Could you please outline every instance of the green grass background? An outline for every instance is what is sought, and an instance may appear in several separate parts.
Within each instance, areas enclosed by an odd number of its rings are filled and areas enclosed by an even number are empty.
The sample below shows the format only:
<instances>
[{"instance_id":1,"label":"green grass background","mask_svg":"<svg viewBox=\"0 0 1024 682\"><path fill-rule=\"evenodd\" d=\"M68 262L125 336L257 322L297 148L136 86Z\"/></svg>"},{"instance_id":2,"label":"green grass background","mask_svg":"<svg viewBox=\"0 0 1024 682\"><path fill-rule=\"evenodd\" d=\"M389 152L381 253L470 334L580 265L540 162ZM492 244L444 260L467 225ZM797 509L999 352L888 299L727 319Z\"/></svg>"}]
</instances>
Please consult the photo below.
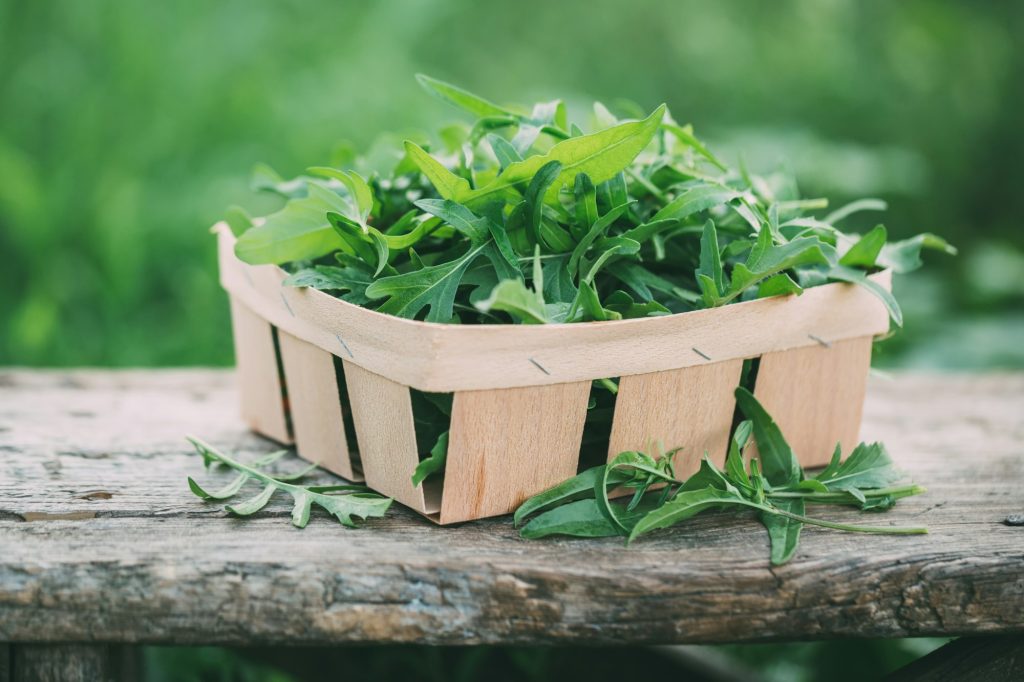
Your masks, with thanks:
<instances>
[{"instance_id":1,"label":"green grass background","mask_svg":"<svg viewBox=\"0 0 1024 682\"><path fill-rule=\"evenodd\" d=\"M1024 104L1024 3L1017 1L836 0L720 1L520 0L514 3L424 0L361 2L270 0L131 2L124 0L0 0L0 365L61 366L155 366L232 363L226 299L217 286L213 240L206 230L233 203L260 214L276 204L248 192L249 170L263 160L287 176L329 161L333 150L346 141L365 152L378 132L428 129L460 115L418 89L412 74L422 71L463 85L495 100L523 103L563 96L580 117L594 98L613 104L625 98L649 109L663 100L730 160L744 159L753 170L791 169L808 195L826 194L838 203L864 195L883 196L892 206L884 222L897 238L926 230L944 235L962 249L959 258L931 256L926 270L896 282L906 315L906 330L881 346L876 360L883 366L945 368L1024 368L1024 128L1020 121ZM887 668L919 644L897 643L858 649L851 643L732 649L732 654L775 679L815 679L853 649L863 672ZM167 679L250 679L231 672L230 653L216 653L207 673L188 672L208 659L187 653L151 656Z\"/></svg>"},{"instance_id":2,"label":"green grass background","mask_svg":"<svg viewBox=\"0 0 1024 682\"><path fill-rule=\"evenodd\" d=\"M869 0L616 2L523 0L513 3L410 1L353 2L266 0L127 2L117 0L0 2L0 364L124 366L231 363L225 296L217 288L213 241L206 230L232 202L258 213L275 205L248 192L248 174L255 162L266 161L286 175L326 161L343 140L367 150L378 131L426 129L460 115L421 91L411 76L420 71L451 80L497 100L525 102L562 96L580 116L592 100L630 99L649 109L663 100L734 161L741 148L749 165L764 172L783 165L797 173L806 194L825 193L837 202L866 194L885 197L892 207L884 222L897 237L925 230L942 234L962 248L960 258L931 257L927 270L896 283L907 313L907 330L880 350L882 365L949 367L1024 366L1024 305L1024 163L1024 87L1024 4L1010 0L973 3Z\"/></svg>"}]
</instances>

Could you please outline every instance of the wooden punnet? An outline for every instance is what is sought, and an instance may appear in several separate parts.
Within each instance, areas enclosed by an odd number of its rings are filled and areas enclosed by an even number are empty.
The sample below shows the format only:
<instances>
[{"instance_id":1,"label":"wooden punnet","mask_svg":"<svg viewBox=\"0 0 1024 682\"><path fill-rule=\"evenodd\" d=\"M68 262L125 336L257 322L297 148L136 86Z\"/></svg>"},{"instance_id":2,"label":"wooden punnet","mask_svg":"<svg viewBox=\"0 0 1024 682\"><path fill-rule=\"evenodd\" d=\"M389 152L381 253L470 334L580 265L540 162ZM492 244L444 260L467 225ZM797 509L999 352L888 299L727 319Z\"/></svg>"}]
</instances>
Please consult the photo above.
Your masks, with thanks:
<instances>
[{"instance_id":1,"label":"wooden punnet","mask_svg":"<svg viewBox=\"0 0 1024 682\"><path fill-rule=\"evenodd\" d=\"M754 393L779 424L805 467L825 465L838 441L847 453L857 441L873 337L888 331L889 317L880 301L861 287L837 283L807 289L801 296L776 297L667 316L604 322L540 325L454 325L420 322L387 315L344 302L320 291L281 286L286 273L276 265L250 266L234 257L234 235L224 225L218 226L221 282L230 297L243 417L255 431L283 443L295 443L299 455L351 480L365 480L368 486L444 524L509 513L527 498L576 474L592 380L620 377L608 450L609 457L628 449L677 448L676 471L682 478L694 472L705 451L720 466L724 459L734 412L734 397L744 359L760 358ZM410 478L419 461L410 389L454 394L446 470L414 488ZM891 274L882 271L871 278L888 288Z\"/></svg>"}]
</instances>

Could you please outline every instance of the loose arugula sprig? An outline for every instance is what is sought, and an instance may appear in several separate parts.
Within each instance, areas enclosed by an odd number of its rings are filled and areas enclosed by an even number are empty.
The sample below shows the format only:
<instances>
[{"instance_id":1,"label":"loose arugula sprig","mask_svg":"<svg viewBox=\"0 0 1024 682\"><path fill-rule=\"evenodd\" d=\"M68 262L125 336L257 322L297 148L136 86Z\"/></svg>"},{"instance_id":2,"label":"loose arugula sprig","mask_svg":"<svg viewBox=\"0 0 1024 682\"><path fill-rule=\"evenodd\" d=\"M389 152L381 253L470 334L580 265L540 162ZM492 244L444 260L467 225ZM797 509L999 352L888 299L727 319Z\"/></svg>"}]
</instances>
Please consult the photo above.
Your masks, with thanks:
<instances>
[{"instance_id":1,"label":"loose arugula sprig","mask_svg":"<svg viewBox=\"0 0 1024 682\"><path fill-rule=\"evenodd\" d=\"M334 516L345 526L356 527L352 517L366 518L383 516L392 503L392 499L381 496L364 486L354 485L319 486L303 486L294 483L318 467L314 464L295 473L286 475L271 475L262 470L286 454L284 450L268 454L249 464L245 464L226 455L198 439L190 437L188 439L202 456L206 467L217 464L225 465L239 472L238 476L230 483L216 491L208 491L199 485L192 477L188 477L188 484L193 493L206 500L226 500L239 493L245 484L251 480L261 483L264 487L260 493L242 502L228 505L224 508L235 515L246 516L256 513L268 503L276 491L284 491L292 496L294 505L291 518L293 525L301 528L307 526L312 505L320 506Z\"/></svg>"},{"instance_id":2,"label":"loose arugula sprig","mask_svg":"<svg viewBox=\"0 0 1024 682\"><path fill-rule=\"evenodd\" d=\"M902 478L881 443L859 444L844 462L838 444L829 465L815 477L807 477L777 425L749 391L741 387L736 390L737 403L747 419L735 429L723 471L705 457L698 472L680 484L673 475L670 453L658 460L642 452L623 452L609 463L588 470L526 501L515 513L516 526L533 516L520 530L524 538L538 538L557 534L584 537L625 536L628 543L643 534L678 523L709 509L754 510L769 533L772 564L785 564L795 553L804 523L849 532L889 534L922 534L928 529L848 525L805 516L806 503L847 505L874 511L889 509L898 499L925 492L919 485L897 485ZM753 434L760 456L744 465L742 451ZM628 503L614 502L608 492L623 487L635 491ZM661 490L651 489L656 484L663 486Z\"/></svg>"}]
</instances>

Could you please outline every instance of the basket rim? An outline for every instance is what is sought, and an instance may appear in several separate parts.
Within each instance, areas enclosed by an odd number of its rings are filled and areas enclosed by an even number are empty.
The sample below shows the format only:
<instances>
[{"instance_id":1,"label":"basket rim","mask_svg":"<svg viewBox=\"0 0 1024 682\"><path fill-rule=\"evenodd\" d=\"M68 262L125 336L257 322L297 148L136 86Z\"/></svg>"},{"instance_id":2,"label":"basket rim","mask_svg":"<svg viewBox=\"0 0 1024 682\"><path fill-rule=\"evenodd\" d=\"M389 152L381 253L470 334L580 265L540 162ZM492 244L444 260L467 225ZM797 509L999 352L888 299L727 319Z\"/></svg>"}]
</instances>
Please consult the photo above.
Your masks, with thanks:
<instances>
[{"instance_id":1,"label":"basket rim","mask_svg":"<svg viewBox=\"0 0 1024 682\"><path fill-rule=\"evenodd\" d=\"M535 325L511 324L458 324L429 322L398 317L359 306L311 288L280 287L287 273L277 265L249 265L234 255L235 236L223 221L211 228L218 238L221 287L270 323L366 369L421 390L440 391L488 389L578 381L672 369L861 336L888 332L889 316L882 303L858 286L841 282L809 288L801 296L785 295L739 302L720 307L635 319ZM491 376L497 371L488 364L504 365L511 353L525 358L533 367L516 369L504 379L476 380L463 375L477 370ZM889 290L891 286L891 270L883 270L868 277ZM820 328L820 332L795 335L787 328L793 325ZM603 352L616 354L621 362L598 361L591 355ZM665 358L670 346L688 351L685 357ZM652 357L624 361L624 352ZM720 341L731 341L728 350L700 346L720 346ZM363 347L364 353L356 353L353 343ZM577 365L571 372L566 365Z\"/></svg>"}]
</instances>

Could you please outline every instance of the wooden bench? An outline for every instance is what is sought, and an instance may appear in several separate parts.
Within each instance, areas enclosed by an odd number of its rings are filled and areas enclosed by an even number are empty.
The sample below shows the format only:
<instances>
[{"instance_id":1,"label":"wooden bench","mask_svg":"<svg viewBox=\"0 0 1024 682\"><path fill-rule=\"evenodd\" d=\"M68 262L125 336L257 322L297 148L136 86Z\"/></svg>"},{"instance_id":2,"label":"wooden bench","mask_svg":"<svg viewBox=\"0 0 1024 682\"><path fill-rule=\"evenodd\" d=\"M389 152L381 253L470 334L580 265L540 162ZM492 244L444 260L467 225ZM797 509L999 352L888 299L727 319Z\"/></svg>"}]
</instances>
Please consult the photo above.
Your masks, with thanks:
<instances>
[{"instance_id":1,"label":"wooden bench","mask_svg":"<svg viewBox=\"0 0 1024 682\"><path fill-rule=\"evenodd\" d=\"M121 371L32 371L0 370L0 679L74 679L68 671L105 670L107 645L131 643L222 644L316 644L388 642L431 644L528 643L707 643L834 638L1024 634L1024 530L1007 520L1024 512L1024 374L939 376L906 374L871 380L862 437L886 441L898 464L929 491L869 521L930 527L930 535L909 537L865 536L806 528L795 560L783 567L770 567L765 530L746 517L703 515L682 526L653 534L627 549L618 539L521 541L507 517L442 528L396 505L387 517L351 531L320 514L302 531L290 526L288 500L278 499L256 516L240 520L190 494L185 476L208 480L230 476L206 471L183 437L190 433L247 458L276 447L246 431L239 419L231 372L215 370ZM855 511L821 508L815 512L832 520L865 520Z\"/></svg>"}]
</instances>

